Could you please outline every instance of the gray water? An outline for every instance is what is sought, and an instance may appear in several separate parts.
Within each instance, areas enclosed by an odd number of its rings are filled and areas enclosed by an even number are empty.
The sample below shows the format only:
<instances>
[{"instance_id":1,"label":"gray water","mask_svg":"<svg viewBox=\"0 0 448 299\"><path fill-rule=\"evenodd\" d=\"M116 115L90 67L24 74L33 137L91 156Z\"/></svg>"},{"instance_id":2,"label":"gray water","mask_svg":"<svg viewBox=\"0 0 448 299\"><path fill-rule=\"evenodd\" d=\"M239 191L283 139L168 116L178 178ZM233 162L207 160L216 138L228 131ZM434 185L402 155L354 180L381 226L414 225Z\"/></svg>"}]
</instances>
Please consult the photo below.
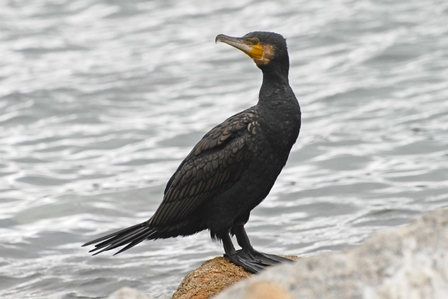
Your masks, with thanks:
<instances>
[{"instance_id":1,"label":"gray water","mask_svg":"<svg viewBox=\"0 0 448 299\"><path fill-rule=\"evenodd\" d=\"M161 298L171 295L185 275L206 260L222 253L221 245L210 241L208 233L203 232L190 237L147 242L113 258L109 253L92 258L81 244L105 233L144 221L150 217L160 202L165 184L183 158L206 131L229 116L256 103L262 74L248 57L227 45L214 43L214 37L220 33L236 36L255 30L277 31L287 37L291 61L290 82L302 107L303 125L299 139L292 151L287 165L267 199L254 210L247 227L254 246L261 251L283 254L309 255L327 251L338 251L357 244L376 231L408 223L424 212L448 205L448 1L365 1L248 1L179 1L33 0L35 1L0 1L0 297L5 298L101 298L123 286L133 287Z\"/></svg>"}]
</instances>

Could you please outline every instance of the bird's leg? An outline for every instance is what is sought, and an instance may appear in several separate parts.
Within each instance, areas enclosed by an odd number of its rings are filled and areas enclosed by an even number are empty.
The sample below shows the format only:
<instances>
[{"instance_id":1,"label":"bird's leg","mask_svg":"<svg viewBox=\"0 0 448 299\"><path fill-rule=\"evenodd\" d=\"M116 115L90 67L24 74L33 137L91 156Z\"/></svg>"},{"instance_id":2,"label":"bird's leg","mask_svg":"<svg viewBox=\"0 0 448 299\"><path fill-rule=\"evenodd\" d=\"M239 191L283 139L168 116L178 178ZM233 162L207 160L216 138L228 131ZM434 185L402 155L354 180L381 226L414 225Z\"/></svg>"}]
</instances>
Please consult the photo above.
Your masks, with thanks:
<instances>
[{"instance_id":1,"label":"bird's leg","mask_svg":"<svg viewBox=\"0 0 448 299\"><path fill-rule=\"evenodd\" d=\"M240 257L245 259L249 259L258 264L265 266L269 266L284 262L293 262L286 258L279 256L264 253L256 251L252 246L243 225L237 225L233 227L233 232L234 232L238 242L242 249L237 251L237 253Z\"/></svg>"},{"instance_id":2,"label":"bird's leg","mask_svg":"<svg viewBox=\"0 0 448 299\"><path fill-rule=\"evenodd\" d=\"M248 259L242 256L240 256L234 247L231 239L229 234L225 234L225 235L220 237L223 243L224 251L225 249L225 254L224 256L226 257L234 264L242 267L247 271L255 274L264 269L264 267L250 259Z\"/></svg>"}]
</instances>

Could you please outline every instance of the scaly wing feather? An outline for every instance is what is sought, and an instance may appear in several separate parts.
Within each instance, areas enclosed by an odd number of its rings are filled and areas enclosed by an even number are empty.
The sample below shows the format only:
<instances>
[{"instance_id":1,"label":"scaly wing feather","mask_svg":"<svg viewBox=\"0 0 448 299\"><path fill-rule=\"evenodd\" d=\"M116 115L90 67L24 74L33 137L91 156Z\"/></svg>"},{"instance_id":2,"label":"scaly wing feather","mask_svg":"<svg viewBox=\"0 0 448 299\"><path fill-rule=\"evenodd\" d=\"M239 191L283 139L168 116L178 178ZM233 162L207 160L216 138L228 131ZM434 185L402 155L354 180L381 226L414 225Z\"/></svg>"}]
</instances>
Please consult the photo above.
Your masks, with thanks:
<instances>
[{"instance_id":1,"label":"scaly wing feather","mask_svg":"<svg viewBox=\"0 0 448 299\"><path fill-rule=\"evenodd\" d=\"M163 201L154 215L149 221L150 226L161 228L178 224L210 198L217 194L226 190L232 186L234 182L238 181L241 175L247 168L253 156L254 133L256 128L255 114L251 108L233 116L211 130L203 137L181 164L169 181L166 187Z\"/></svg>"}]
</instances>

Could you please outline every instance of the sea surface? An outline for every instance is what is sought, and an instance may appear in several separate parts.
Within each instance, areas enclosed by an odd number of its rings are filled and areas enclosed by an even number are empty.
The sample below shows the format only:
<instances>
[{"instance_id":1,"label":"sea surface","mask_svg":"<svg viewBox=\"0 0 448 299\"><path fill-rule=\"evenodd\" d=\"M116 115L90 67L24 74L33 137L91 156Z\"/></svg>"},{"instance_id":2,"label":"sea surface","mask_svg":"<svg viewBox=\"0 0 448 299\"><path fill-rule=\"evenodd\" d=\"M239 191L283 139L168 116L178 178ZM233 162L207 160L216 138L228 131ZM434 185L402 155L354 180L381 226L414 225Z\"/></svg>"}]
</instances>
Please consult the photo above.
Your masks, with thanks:
<instances>
[{"instance_id":1,"label":"sea surface","mask_svg":"<svg viewBox=\"0 0 448 299\"><path fill-rule=\"evenodd\" d=\"M185 1L51 0L16 1L0 0L0 298L103 298L122 286L134 287L159 299L171 296L185 275L205 261L223 253L221 244L211 241L207 231L190 237L146 242L116 257L109 253L93 257L82 244L101 235L147 220L161 201L166 182L193 146L208 130L228 117L256 103L262 75L248 56L226 45L213 43L217 34L240 36L255 30L275 31L287 37L291 62L290 83L302 107L302 130L288 162L267 199L253 211L247 229L253 244L259 251L304 256L345 249L357 245L374 232L406 224L427 211L448 206L448 2L444 0L415 1L411 0L220 1L190 0Z\"/></svg>"}]
</instances>

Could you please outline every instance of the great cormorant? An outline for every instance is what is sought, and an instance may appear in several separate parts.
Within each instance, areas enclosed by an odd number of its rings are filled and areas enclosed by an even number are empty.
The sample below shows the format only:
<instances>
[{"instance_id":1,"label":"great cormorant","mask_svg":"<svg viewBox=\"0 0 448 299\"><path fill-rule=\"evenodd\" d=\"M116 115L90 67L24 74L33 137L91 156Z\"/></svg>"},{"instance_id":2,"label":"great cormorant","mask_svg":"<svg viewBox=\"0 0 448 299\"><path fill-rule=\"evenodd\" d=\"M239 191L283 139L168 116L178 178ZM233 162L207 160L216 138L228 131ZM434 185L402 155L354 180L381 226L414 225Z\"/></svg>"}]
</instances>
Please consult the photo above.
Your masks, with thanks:
<instances>
[{"instance_id":1,"label":"great cormorant","mask_svg":"<svg viewBox=\"0 0 448 299\"><path fill-rule=\"evenodd\" d=\"M229 118L209 131L198 143L180 165L166 185L163 201L150 219L144 222L88 242L82 246L97 244L91 251L96 254L126 245L117 254L130 248L147 239L157 239L191 235L206 229L210 231L211 237L222 241L226 257L235 264L241 266L249 272L256 273L268 266L287 260L285 258L255 251L250 243L244 227L249 218L250 212L267 196L288 158L290 151L298 136L301 124L301 113L299 104L288 82L289 62L286 41L281 35L269 32L251 32L240 38L218 35L215 41L228 44L246 53L263 72L263 80L257 104ZM230 235L235 235L241 250L235 250Z\"/></svg>"}]
</instances>

